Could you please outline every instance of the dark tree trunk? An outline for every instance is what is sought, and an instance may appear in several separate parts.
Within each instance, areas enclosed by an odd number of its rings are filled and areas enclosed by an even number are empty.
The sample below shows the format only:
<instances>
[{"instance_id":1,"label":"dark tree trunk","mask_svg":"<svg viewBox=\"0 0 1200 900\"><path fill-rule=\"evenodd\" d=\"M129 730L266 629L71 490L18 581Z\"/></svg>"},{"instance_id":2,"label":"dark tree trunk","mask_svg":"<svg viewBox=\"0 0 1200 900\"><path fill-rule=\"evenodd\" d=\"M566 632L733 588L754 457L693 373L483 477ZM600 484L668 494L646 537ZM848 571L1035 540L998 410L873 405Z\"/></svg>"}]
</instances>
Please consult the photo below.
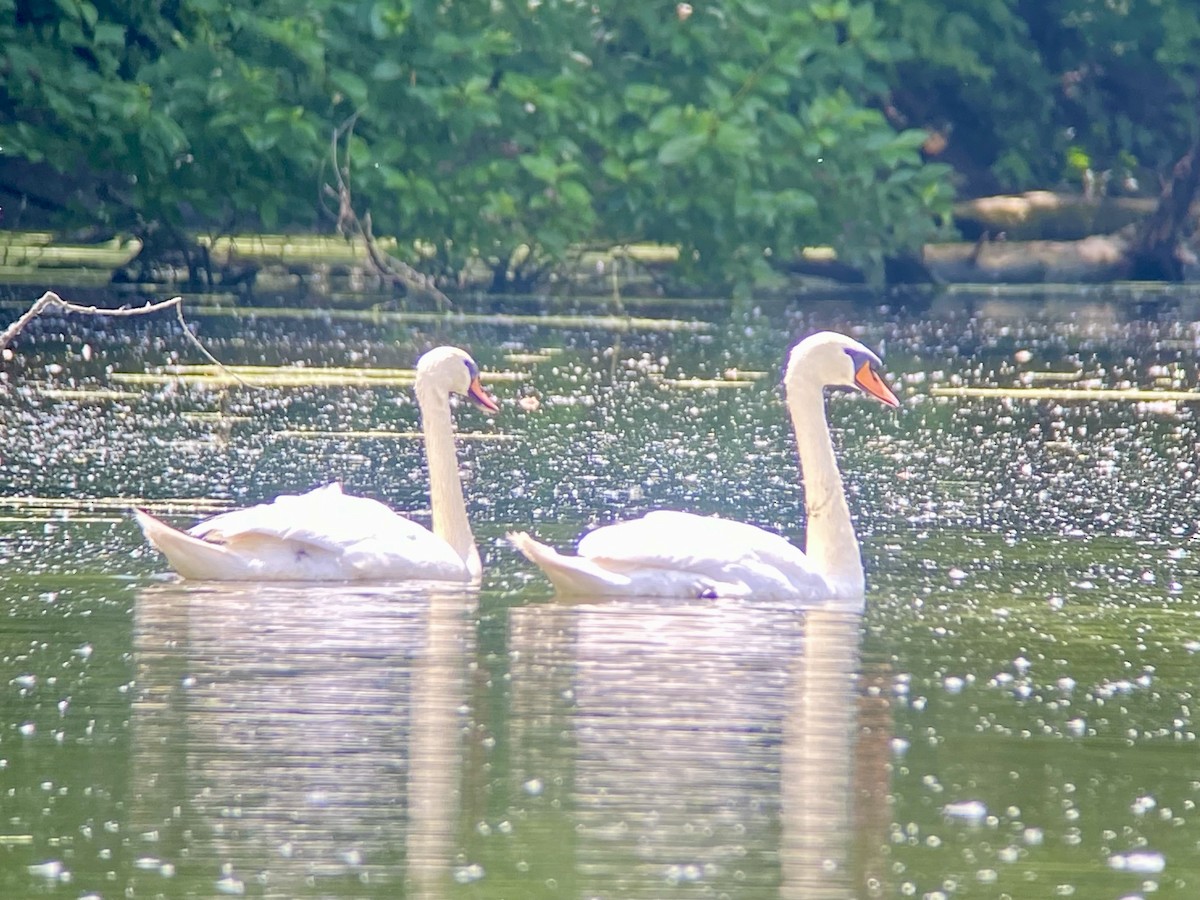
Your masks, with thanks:
<instances>
[{"instance_id":1,"label":"dark tree trunk","mask_svg":"<svg viewBox=\"0 0 1200 900\"><path fill-rule=\"evenodd\" d=\"M1190 209L1200 187L1200 137L1174 165L1170 178L1162 189L1157 207L1139 229L1130 254L1131 269L1129 277L1138 280L1182 281L1184 274L1183 257L1186 253L1182 243L1192 222Z\"/></svg>"}]
</instances>

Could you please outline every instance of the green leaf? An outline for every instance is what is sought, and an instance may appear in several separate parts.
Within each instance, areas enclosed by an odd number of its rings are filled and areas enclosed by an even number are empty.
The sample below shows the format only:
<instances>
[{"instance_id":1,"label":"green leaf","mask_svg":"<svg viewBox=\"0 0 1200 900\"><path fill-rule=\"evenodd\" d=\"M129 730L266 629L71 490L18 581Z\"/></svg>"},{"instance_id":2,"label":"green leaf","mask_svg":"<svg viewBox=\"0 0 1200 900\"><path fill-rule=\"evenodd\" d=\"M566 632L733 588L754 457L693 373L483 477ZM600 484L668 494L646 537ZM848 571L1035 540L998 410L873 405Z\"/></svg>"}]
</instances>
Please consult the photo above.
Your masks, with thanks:
<instances>
[{"instance_id":1,"label":"green leaf","mask_svg":"<svg viewBox=\"0 0 1200 900\"><path fill-rule=\"evenodd\" d=\"M519 73L506 73L501 83L503 89L518 100L536 102L541 99L542 92L538 83L533 79Z\"/></svg>"},{"instance_id":2,"label":"green leaf","mask_svg":"<svg viewBox=\"0 0 1200 900\"><path fill-rule=\"evenodd\" d=\"M629 178L629 170L625 165L622 160L614 156L606 156L600 163L601 172L606 176L618 182L626 182Z\"/></svg>"},{"instance_id":3,"label":"green leaf","mask_svg":"<svg viewBox=\"0 0 1200 900\"><path fill-rule=\"evenodd\" d=\"M566 205L577 208L590 207L592 200L591 194L583 184L572 180L567 180L560 183L557 187L560 196Z\"/></svg>"},{"instance_id":4,"label":"green leaf","mask_svg":"<svg viewBox=\"0 0 1200 900\"><path fill-rule=\"evenodd\" d=\"M661 146L657 155L658 162L662 165L667 166L678 164L694 157L708 141L708 135L701 133L679 135L669 140Z\"/></svg>"},{"instance_id":5,"label":"green leaf","mask_svg":"<svg viewBox=\"0 0 1200 900\"><path fill-rule=\"evenodd\" d=\"M73 20L63 20L58 23L58 35L62 42L69 47L76 47L80 48L88 46L90 42L86 36L80 24Z\"/></svg>"},{"instance_id":6,"label":"green leaf","mask_svg":"<svg viewBox=\"0 0 1200 900\"><path fill-rule=\"evenodd\" d=\"M850 9L847 21L847 27L850 37L856 40L868 35L875 31L874 7L868 3L862 3Z\"/></svg>"},{"instance_id":7,"label":"green leaf","mask_svg":"<svg viewBox=\"0 0 1200 900\"><path fill-rule=\"evenodd\" d=\"M650 120L647 124L646 131L652 134L668 134L678 130L683 118L683 110L677 106L668 106L659 110Z\"/></svg>"},{"instance_id":8,"label":"green leaf","mask_svg":"<svg viewBox=\"0 0 1200 900\"><path fill-rule=\"evenodd\" d=\"M89 28L94 28L98 21L99 15L96 7L88 0L83 0L77 4L81 22Z\"/></svg>"},{"instance_id":9,"label":"green leaf","mask_svg":"<svg viewBox=\"0 0 1200 900\"><path fill-rule=\"evenodd\" d=\"M104 46L124 47L126 31L125 26L106 22L97 24L93 31L93 40L97 45Z\"/></svg>"},{"instance_id":10,"label":"green leaf","mask_svg":"<svg viewBox=\"0 0 1200 900\"><path fill-rule=\"evenodd\" d=\"M536 154L522 154L518 159L520 166L535 178L546 183L554 183L558 177L559 167L554 159Z\"/></svg>"},{"instance_id":11,"label":"green leaf","mask_svg":"<svg viewBox=\"0 0 1200 900\"><path fill-rule=\"evenodd\" d=\"M758 148L758 135L755 131L741 123L725 121L719 125L714 136L713 144L722 152L735 157L750 153Z\"/></svg>"},{"instance_id":12,"label":"green leaf","mask_svg":"<svg viewBox=\"0 0 1200 900\"><path fill-rule=\"evenodd\" d=\"M774 202L778 209L790 216L800 217L815 215L819 209L819 205L815 197L805 191L794 189L790 189L775 193Z\"/></svg>"},{"instance_id":13,"label":"green leaf","mask_svg":"<svg viewBox=\"0 0 1200 900\"><path fill-rule=\"evenodd\" d=\"M404 77L406 73L406 67L396 60L384 58L375 63L371 70L371 79L384 82L390 81L394 81Z\"/></svg>"},{"instance_id":14,"label":"green leaf","mask_svg":"<svg viewBox=\"0 0 1200 900\"><path fill-rule=\"evenodd\" d=\"M1089 155L1082 147L1076 146L1070 146L1067 152L1067 163L1070 168L1076 171L1084 171L1092 166L1092 161Z\"/></svg>"},{"instance_id":15,"label":"green leaf","mask_svg":"<svg viewBox=\"0 0 1200 900\"><path fill-rule=\"evenodd\" d=\"M637 106L656 107L666 103L670 98L670 92L663 86L643 83L632 83L625 88L625 99L628 106L633 107Z\"/></svg>"},{"instance_id":16,"label":"green leaf","mask_svg":"<svg viewBox=\"0 0 1200 900\"><path fill-rule=\"evenodd\" d=\"M351 71L344 69L339 69L331 72L331 80L336 87L345 94L354 105L361 107L367 105L369 90L366 82L362 77Z\"/></svg>"}]
</instances>

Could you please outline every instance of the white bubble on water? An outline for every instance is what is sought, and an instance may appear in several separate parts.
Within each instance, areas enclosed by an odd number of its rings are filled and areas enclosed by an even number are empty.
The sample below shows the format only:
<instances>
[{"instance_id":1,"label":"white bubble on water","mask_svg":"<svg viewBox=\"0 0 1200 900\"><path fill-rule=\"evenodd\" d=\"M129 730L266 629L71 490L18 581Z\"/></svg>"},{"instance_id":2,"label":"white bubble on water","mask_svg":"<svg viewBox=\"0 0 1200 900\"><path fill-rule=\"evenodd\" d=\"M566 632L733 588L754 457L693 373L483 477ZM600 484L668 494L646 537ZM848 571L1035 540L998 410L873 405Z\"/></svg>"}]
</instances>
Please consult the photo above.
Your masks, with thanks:
<instances>
[{"instance_id":1,"label":"white bubble on water","mask_svg":"<svg viewBox=\"0 0 1200 900\"><path fill-rule=\"evenodd\" d=\"M485 874L483 867L477 863L473 863L466 865L457 867L454 871L453 876L455 881L460 884L469 884L481 880Z\"/></svg>"},{"instance_id":2,"label":"white bubble on water","mask_svg":"<svg viewBox=\"0 0 1200 900\"><path fill-rule=\"evenodd\" d=\"M218 880L215 885L217 892L222 894L236 896L241 896L245 894L245 882L232 876L227 876Z\"/></svg>"},{"instance_id":3,"label":"white bubble on water","mask_svg":"<svg viewBox=\"0 0 1200 900\"><path fill-rule=\"evenodd\" d=\"M981 821L987 817L987 806L981 801L971 800L969 801L959 801L948 804L943 807L942 811L947 817L976 822Z\"/></svg>"},{"instance_id":4,"label":"white bubble on water","mask_svg":"<svg viewBox=\"0 0 1200 900\"><path fill-rule=\"evenodd\" d=\"M1152 874L1161 873L1165 867L1165 857L1161 853L1150 851L1137 851L1110 856L1108 861L1111 868L1121 871L1128 871L1140 874Z\"/></svg>"},{"instance_id":5,"label":"white bubble on water","mask_svg":"<svg viewBox=\"0 0 1200 900\"><path fill-rule=\"evenodd\" d=\"M1131 811L1136 815L1144 815L1156 807L1158 802L1152 797L1147 795L1143 795L1136 798L1131 805Z\"/></svg>"},{"instance_id":6,"label":"white bubble on water","mask_svg":"<svg viewBox=\"0 0 1200 900\"><path fill-rule=\"evenodd\" d=\"M52 860L41 863L27 866L27 873L32 876L49 880L58 880L61 876L64 870L63 863L58 860Z\"/></svg>"}]
</instances>

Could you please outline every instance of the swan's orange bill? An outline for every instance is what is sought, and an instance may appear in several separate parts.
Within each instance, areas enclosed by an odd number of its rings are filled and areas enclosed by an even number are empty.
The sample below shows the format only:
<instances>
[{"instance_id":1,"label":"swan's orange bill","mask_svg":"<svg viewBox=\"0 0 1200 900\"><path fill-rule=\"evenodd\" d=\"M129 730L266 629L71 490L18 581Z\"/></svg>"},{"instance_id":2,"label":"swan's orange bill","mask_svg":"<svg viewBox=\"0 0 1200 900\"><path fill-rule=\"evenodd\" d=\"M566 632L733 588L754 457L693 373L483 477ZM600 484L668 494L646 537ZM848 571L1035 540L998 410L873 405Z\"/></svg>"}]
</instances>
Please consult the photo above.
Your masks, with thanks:
<instances>
[{"instance_id":1,"label":"swan's orange bill","mask_svg":"<svg viewBox=\"0 0 1200 900\"><path fill-rule=\"evenodd\" d=\"M499 407L494 398L490 396L482 385L478 376L475 376L471 382L468 391L468 395L475 403L488 412L494 413L499 411Z\"/></svg>"},{"instance_id":2,"label":"swan's orange bill","mask_svg":"<svg viewBox=\"0 0 1200 900\"><path fill-rule=\"evenodd\" d=\"M856 373L855 378L855 383L867 393L889 406L898 407L901 403L890 388L881 378L869 363L863 363Z\"/></svg>"}]
</instances>

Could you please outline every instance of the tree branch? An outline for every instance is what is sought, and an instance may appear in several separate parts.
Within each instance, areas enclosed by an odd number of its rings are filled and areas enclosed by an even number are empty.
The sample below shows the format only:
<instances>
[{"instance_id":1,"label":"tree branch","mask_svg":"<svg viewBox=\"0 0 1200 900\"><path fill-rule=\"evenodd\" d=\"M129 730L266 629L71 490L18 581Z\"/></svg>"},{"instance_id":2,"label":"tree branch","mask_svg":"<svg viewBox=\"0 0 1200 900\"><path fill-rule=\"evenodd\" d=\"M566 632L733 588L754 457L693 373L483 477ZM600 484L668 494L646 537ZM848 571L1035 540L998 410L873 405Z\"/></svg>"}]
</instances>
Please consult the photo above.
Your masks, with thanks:
<instances>
[{"instance_id":1,"label":"tree branch","mask_svg":"<svg viewBox=\"0 0 1200 900\"><path fill-rule=\"evenodd\" d=\"M353 206L350 185L350 158L349 147L357 117L357 113L332 132L331 141L331 160L337 186L325 185L325 191L337 199L336 227L341 234L351 238L357 237L363 241L369 264L373 271L387 283L429 296L443 309L453 307L451 301L436 285L433 277L419 271L407 263L384 252L378 245L373 234L370 213L365 213L360 219ZM346 143L345 166L340 165L338 149L344 134Z\"/></svg>"},{"instance_id":2,"label":"tree branch","mask_svg":"<svg viewBox=\"0 0 1200 900\"><path fill-rule=\"evenodd\" d=\"M244 386L250 388L258 388L243 379L213 356L191 331L183 316L182 309L183 298L178 296L168 300L137 307L106 308L76 304L64 300L52 291L47 291L23 314L0 333L0 351L5 350L29 322L48 309L59 309L72 313L110 317L128 317L150 314L173 308L184 335L206 359Z\"/></svg>"}]
</instances>

